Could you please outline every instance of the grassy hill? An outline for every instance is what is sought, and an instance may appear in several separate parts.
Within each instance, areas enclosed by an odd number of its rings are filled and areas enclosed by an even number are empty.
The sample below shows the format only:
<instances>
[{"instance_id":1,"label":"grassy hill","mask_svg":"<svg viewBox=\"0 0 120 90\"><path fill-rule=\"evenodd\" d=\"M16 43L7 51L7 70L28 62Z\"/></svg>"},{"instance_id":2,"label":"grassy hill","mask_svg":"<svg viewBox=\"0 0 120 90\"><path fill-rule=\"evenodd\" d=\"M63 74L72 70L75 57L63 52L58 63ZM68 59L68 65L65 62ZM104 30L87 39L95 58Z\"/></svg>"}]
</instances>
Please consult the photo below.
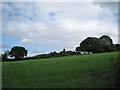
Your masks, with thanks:
<instances>
[{"instance_id":1,"label":"grassy hill","mask_svg":"<svg viewBox=\"0 0 120 90\"><path fill-rule=\"evenodd\" d=\"M3 69L2 67L3 73L2 72L3 76L2 78L3 80L2 86L3 84L3 88L97 88L101 87L105 88L105 87L109 88L116 87L117 83L118 85L117 79L119 78L117 74L118 74L118 72L119 64L116 64L116 59L118 59L118 52L114 52L112 53L104 53L88 55L82 55L70 56L55 58L51 58L45 59L33 60L8 62L4 62L2 63ZM113 57L115 59L111 60L109 60Z\"/></svg>"}]
</instances>

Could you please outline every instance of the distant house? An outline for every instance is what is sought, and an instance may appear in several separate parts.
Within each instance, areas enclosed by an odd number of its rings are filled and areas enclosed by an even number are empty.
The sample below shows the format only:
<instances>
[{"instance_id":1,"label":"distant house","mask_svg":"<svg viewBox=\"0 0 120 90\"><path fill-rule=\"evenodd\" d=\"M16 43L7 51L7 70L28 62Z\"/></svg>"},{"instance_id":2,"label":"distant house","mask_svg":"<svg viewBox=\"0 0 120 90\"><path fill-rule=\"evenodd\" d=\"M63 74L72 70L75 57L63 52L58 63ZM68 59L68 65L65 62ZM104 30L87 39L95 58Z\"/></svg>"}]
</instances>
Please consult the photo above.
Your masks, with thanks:
<instances>
[{"instance_id":1,"label":"distant house","mask_svg":"<svg viewBox=\"0 0 120 90\"><path fill-rule=\"evenodd\" d=\"M92 52L89 52L89 54L92 54Z\"/></svg>"},{"instance_id":2,"label":"distant house","mask_svg":"<svg viewBox=\"0 0 120 90\"><path fill-rule=\"evenodd\" d=\"M80 51L80 54L92 54L92 52L82 51Z\"/></svg>"}]
</instances>

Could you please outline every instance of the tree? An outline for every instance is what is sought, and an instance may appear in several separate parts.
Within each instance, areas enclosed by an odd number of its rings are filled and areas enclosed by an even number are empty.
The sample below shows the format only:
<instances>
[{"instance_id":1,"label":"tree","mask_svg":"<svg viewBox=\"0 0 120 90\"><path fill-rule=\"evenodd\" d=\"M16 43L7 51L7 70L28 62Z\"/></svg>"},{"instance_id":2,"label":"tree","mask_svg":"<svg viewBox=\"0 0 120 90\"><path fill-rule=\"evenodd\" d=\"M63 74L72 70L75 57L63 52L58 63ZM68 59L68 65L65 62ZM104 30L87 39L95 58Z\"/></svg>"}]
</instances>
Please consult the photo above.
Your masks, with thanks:
<instances>
[{"instance_id":1,"label":"tree","mask_svg":"<svg viewBox=\"0 0 120 90\"><path fill-rule=\"evenodd\" d=\"M65 52L67 56L71 55L75 55L77 53L73 51L67 51Z\"/></svg>"},{"instance_id":2,"label":"tree","mask_svg":"<svg viewBox=\"0 0 120 90\"><path fill-rule=\"evenodd\" d=\"M77 52L80 51L80 47L78 47L80 46L76 47L75 51Z\"/></svg>"},{"instance_id":3,"label":"tree","mask_svg":"<svg viewBox=\"0 0 120 90\"><path fill-rule=\"evenodd\" d=\"M54 51L55 52L51 52L48 54L52 57L57 57L57 53Z\"/></svg>"},{"instance_id":4,"label":"tree","mask_svg":"<svg viewBox=\"0 0 120 90\"><path fill-rule=\"evenodd\" d=\"M92 37L88 37L80 43L80 47L76 47L76 51L86 51L95 53L106 52L110 52L115 51L115 47L116 48L112 41L112 40L109 36L105 35L101 36L100 38Z\"/></svg>"},{"instance_id":5,"label":"tree","mask_svg":"<svg viewBox=\"0 0 120 90\"><path fill-rule=\"evenodd\" d=\"M91 52L95 53L102 52L103 51L102 44L102 42L98 39L100 38L93 37L89 37L87 38L80 43L80 49L78 50Z\"/></svg>"},{"instance_id":6,"label":"tree","mask_svg":"<svg viewBox=\"0 0 120 90\"><path fill-rule=\"evenodd\" d=\"M63 50L64 54L66 51L64 48Z\"/></svg>"},{"instance_id":7,"label":"tree","mask_svg":"<svg viewBox=\"0 0 120 90\"><path fill-rule=\"evenodd\" d=\"M1 53L2 61L6 61L8 58L9 54L9 50L6 50L2 55Z\"/></svg>"},{"instance_id":8,"label":"tree","mask_svg":"<svg viewBox=\"0 0 120 90\"><path fill-rule=\"evenodd\" d=\"M114 51L114 45L112 40L109 36L105 35L104 35L100 37L101 42L102 40L103 49L104 47L104 52L110 52Z\"/></svg>"},{"instance_id":9,"label":"tree","mask_svg":"<svg viewBox=\"0 0 120 90\"><path fill-rule=\"evenodd\" d=\"M15 57L15 59L20 59L24 57L24 56L28 56L26 55L28 54L26 49L23 47L18 46L14 46L11 50L9 54L11 58L12 57Z\"/></svg>"},{"instance_id":10,"label":"tree","mask_svg":"<svg viewBox=\"0 0 120 90\"><path fill-rule=\"evenodd\" d=\"M120 51L120 44L116 44L115 47L116 47L116 51Z\"/></svg>"}]
</instances>

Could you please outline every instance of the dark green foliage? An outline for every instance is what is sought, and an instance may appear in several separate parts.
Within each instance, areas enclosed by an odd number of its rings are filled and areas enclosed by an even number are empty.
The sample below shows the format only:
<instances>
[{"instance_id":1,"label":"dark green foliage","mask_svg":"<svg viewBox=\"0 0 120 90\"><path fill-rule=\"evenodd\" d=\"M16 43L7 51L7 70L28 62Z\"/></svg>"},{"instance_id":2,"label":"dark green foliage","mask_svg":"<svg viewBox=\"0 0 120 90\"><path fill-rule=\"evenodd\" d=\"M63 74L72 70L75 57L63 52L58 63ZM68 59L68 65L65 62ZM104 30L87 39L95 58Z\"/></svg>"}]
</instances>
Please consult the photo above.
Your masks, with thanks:
<instances>
[{"instance_id":1,"label":"dark green foliage","mask_svg":"<svg viewBox=\"0 0 120 90\"><path fill-rule=\"evenodd\" d=\"M116 51L116 46L118 51L120 47L118 46L120 45L115 46L112 41L112 39L108 36L104 35L99 38L93 37L88 37L84 40L81 42L79 47L75 47L77 48L75 49L77 52L80 51L86 51L96 53L107 52L111 52Z\"/></svg>"},{"instance_id":2,"label":"dark green foliage","mask_svg":"<svg viewBox=\"0 0 120 90\"><path fill-rule=\"evenodd\" d=\"M9 54L9 50L6 51L2 54L1 55L2 61L7 61L8 59Z\"/></svg>"},{"instance_id":3,"label":"dark green foliage","mask_svg":"<svg viewBox=\"0 0 120 90\"><path fill-rule=\"evenodd\" d=\"M75 55L76 55L76 52L70 51L66 51L66 56Z\"/></svg>"},{"instance_id":4,"label":"dark green foliage","mask_svg":"<svg viewBox=\"0 0 120 90\"><path fill-rule=\"evenodd\" d=\"M102 45L103 47L101 48L104 48L104 52L110 52L114 51L114 45L111 38L108 36L104 35L100 37L101 42L102 40Z\"/></svg>"},{"instance_id":5,"label":"dark green foliage","mask_svg":"<svg viewBox=\"0 0 120 90\"><path fill-rule=\"evenodd\" d=\"M120 51L120 44L116 44L115 47L116 47L116 51Z\"/></svg>"},{"instance_id":6,"label":"dark green foliage","mask_svg":"<svg viewBox=\"0 0 120 90\"><path fill-rule=\"evenodd\" d=\"M50 57L57 57L57 53L55 51L48 54Z\"/></svg>"},{"instance_id":7,"label":"dark green foliage","mask_svg":"<svg viewBox=\"0 0 120 90\"><path fill-rule=\"evenodd\" d=\"M80 51L80 47L76 47L75 51L77 52Z\"/></svg>"},{"instance_id":8,"label":"dark green foliage","mask_svg":"<svg viewBox=\"0 0 120 90\"><path fill-rule=\"evenodd\" d=\"M51 52L47 54L43 54L37 55L33 57L24 58L27 59L39 59L46 58L59 57L68 56L72 55L76 55L76 52L72 51L65 51L63 48L63 51L59 52L58 53L54 51L55 52Z\"/></svg>"},{"instance_id":9,"label":"dark green foliage","mask_svg":"<svg viewBox=\"0 0 120 90\"><path fill-rule=\"evenodd\" d=\"M65 53L65 49L63 49L64 54Z\"/></svg>"},{"instance_id":10,"label":"dark green foliage","mask_svg":"<svg viewBox=\"0 0 120 90\"><path fill-rule=\"evenodd\" d=\"M88 38L81 42L80 45L80 50L83 51L93 52L94 53L103 52L102 42L97 38L93 37L88 37Z\"/></svg>"},{"instance_id":11,"label":"dark green foliage","mask_svg":"<svg viewBox=\"0 0 120 90\"><path fill-rule=\"evenodd\" d=\"M24 56L28 56L26 55L28 54L26 49L23 47L18 46L14 46L11 50L9 54L11 58L12 57L15 57L15 59L20 59L24 57Z\"/></svg>"}]
</instances>

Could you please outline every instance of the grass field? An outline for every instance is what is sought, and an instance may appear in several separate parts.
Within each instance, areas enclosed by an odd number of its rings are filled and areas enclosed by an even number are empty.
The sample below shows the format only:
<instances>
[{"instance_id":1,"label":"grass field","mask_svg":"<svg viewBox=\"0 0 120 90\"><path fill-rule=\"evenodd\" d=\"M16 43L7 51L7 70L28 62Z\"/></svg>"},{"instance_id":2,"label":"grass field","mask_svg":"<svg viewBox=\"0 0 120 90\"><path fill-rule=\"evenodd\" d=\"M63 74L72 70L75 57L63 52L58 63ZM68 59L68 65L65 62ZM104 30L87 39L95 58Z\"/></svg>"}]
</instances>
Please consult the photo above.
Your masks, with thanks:
<instances>
[{"instance_id":1,"label":"grass field","mask_svg":"<svg viewBox=\"0 0 120 90\"><path fill-rule=\"evenodd\" d=\"M3 75L2 79L3 81L2 82L3 88L109 88L116 87L118 80L117 82L118 77L117 73L118 67L119 64L116 64L116 59L118 59L118 52L114 52L112 53L104 53L88 55L82 55L70 56L55 58L42 59L34 60L21 61L5 62L2 63L2 75ZM110 58L113 57L115 58L111 62Z\"/></svg>"}]
</instances>

